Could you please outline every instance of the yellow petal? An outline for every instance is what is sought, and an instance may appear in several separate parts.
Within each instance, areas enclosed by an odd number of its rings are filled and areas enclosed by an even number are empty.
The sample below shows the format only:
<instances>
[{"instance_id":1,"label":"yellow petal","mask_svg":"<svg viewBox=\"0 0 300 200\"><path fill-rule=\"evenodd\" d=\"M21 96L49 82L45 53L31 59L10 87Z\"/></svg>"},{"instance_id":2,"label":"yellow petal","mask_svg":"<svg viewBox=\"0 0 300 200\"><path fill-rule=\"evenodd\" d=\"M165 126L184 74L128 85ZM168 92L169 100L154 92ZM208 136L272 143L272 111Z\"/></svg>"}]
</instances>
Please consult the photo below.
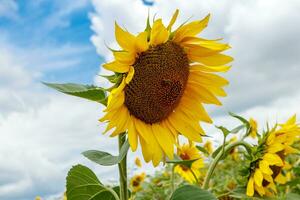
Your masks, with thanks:
<instances>
[{"instance_id":1,"label":"yellow petal","mask_svg":"<svg viewBox=\"0 0 300 200\"><path fill-rule=\"evenodd\" d=\"M180 101L179 105L177 106L183 107L183 109L194 111L196 111L193 113L197 113L197 117L199 117L199 120L202 121L209 123L212 123L212 120L204 108L199 102L194 99L190 98L187 96L183 96Z\"/></svg>"},{"instance_id":2,"label":"yellow petal","mask_svg":"<svg viewBox=\"0 0 300 200\"><path fill-rule=\"evenodd\" d=\"M205 28L206 28L209 21L210 15L207 15L205 18L199 21L197 21L191 22L178 28L175 33L174 38L173 37L174 42L179 42L186 37L194 36L198 34Z\"/></svg>"},{"instance_id":3,"label":"yellow petal","mask_svg":"<svg viewBox=\"0 0 300 200\"><path fill-rule=\"evenodd\" d=\"M129 83L132 79L134 75L134 71L135 73L134 68L133 66L130 66L130 68L125 80L126 84L130 84Z\"/></svg>"},{"instance_id":4,"label":"yellow petal","mask_svg":"<svg viewBox=\"0 0 300 200\"><path fill-rule=\"evenodd\" d=\"M177 8L171 19L168 26L167 27L168 30L171 30L173 25L175 22L178 16L179 12L179 11Z\"/></svg>"},{"instance_id":5,"label":"yellow petal","mask_svg":"<svg viewBox=\"0 0 300 200\"><path fill-rule=\"evenodd\" d=\"M152 142L154 139L152 131L152 129L151 125L147 124L146 124L142 121L136 118L134 118L134 122L137 130L139 134L144 140L147 144L151 146L152 144L153 146L153 142Z\"/></svg>"},{"instance_id":6,"label":"yellow petal","mask_svg":"<svg viewBox=\"0 0 300 200\"><path fill-rule=\"evenodd\" d=\"M122 106L118 114L112 117L111 122L114 122L116 124L116 128L112 133L110 136L113 137L121 133L126 131L128 127L128 120L130 116L129 113L128 109L124 106Z\"/></svg>"},{"instance_id":7,"label":"yellow petal","mask_svg":"<svg viewBox=\"0 0 300 200\"><path fill-rule=\"evenodd\" d=\"M155 46L156 45L164 43L168 40L169 36L169 32L168 31L164 26L161 19L159 19L155 21L152 28L150 38L150 44Z\"/></svg>"},{"instance_id":8,"label":"yellow petal","mask_svg":"<svg viewBox=\"0 0 300 200\"><path fill-rule=\"evenodd\" d=\"M126 64L121 63L117 61L114 61L109 63L103 64L103 67L108 70L120 73L125 73L129 71L130 66Z\"/></svg>"},{"instance_id":9,"label":"yellow petal","mask_svg":"<svg viewBox=\"0 0 300 200\"><path fill-rule=\"evenodd\" d=\"M143 52L147 50L148 50L149 46L147 38L148 34L146 31L144 32L143 32L139 34L138 35L136 38L135 47L136 45L136 52L138 53Z\"/></svg>"},{"instance_id":10,"label":"yellow petal","mask_svg":"<svg viewBox=\"0 0 300 200\"><path fill-rule=\"evenodd\" d=\"M152 157L152 162L154 167L158 166L161 161L163 156L163 152L155 137L153 137L153 145L151 149L152 152L153 150Z\"/></svg>"},{"instance_id":11,"label":"yellow petal","mask_svg":"<svg viewBox=\"0 0 300 200\"><path fill-rule=\"evenodd\" d=\"M271 175L265 174L263 174L264 179L270 183L273 183L273 179Z\"/></svg>"},{"instance_id":12,"label":"yellow petal","mask_svg":"<svg viewBox=\"0 0 300 200\"><path fill-rule=\"evenodd\" d=\"M130 65L134 64L135 60L135 54L124 51L117 51L113 52L116 62L117 60L120 64L121 63L125 65Z\"/></svg>"},{"instance_id":13,"label":"yellow petal","mask_svg":"<svg viewBox=\"0 0 300 200\"><path fill-rule=\"evenodd\" d=\"M269 165L272 165L283 166L283 162L280 157L276 154L266 153L263 157L263 159L269 163Z\"/></svg>"},{"instance_id":14,"label":"yellow petal","mask_svg":"<svg viewBox=\"0 0 300 200\"><path fill-rule=\"evenodd\" d=\"M187 84L185 91L186 95L188 95L196 99L198 99L202 102L207 104L211 104L222 105L222 104L210 91L199 85L196 88L195 86L191 84Z\"/></svg>"},{"instance_id":15,"label":"yellow petal","mask_svg":"<svg viewBox=\"0 0 300 200\"><path fill-rule=\"evenodd\" d=\"M257 186L261 187L262 186L263 176L262 171L261 173L260 169L256 169L254 175L254 181Z\"/></svg>"},{"instance_id":16,"label":"yellow petal","mask_svg":"<svg viewBox=\"0 0 300 200\"><path fill-rule=\"evenodd\" d=\"M283 145L280 143L274 143L268 147L267 151L270 153L275 153L283 150L284 149L284 145Z\"/></svg>"},{"instance_id":17,"label":"yellow petal","mask_svg":"<svg viewBox=\"0 0 300 200\"><path fill-rule=\"evenodd\" d=\"M200 83L204 85L209 85L221 87L228 85L229 82L225 79L222 77L215 74L201 72L199 71L190 71L189 78L189 80L194 81Z\"/></svg>"},{"instance_id":18,"label":"yellow petal","mask_svg":"<svg viewBox=\"0 0 300 200\"><path fill-rule=\"evenodd\" d=\"M125 94L126 93L122 92L118 95L114 95L116 96L111 97L110 103L108 104L106 110L105 108L104 112L110 112L116 109L119 109L123 104L125 100Z\"/></svg>"},{"instance_id":19,"label":"yellow petal","mask_svg":"<svg viewBox=\"0 0 300 200\"><path fill-rule=\"evenodd\" d=\"M115 24L115 36L117 41L120 46L121 47L125 50L130 52L134 52L135 50L135 38L132 34L128 32L123 30L116 22Z\"/></svg>"},{"instance_id":20,"label":"yellow petal","mask_svg":"<svg viewBox=\"0 0 300 200\"><path fill-rule=\"evenodd\" d=\"M195 71L210 72L226 72L232 67L230 66L213 66L197 65L194 65L190 66L190 71Z\"/></svg>"},{"instance_id":21,"label":"yellow petal","mask_svg":"<svg viewBox=\"0 0 300 200\"><path fill-rule=\"evenodd\" d=\"M133 152L136 151L138 143L138 134L135 127L134 122L132 119L132 118L131 116L129 120L128 135L128 140L130 145Z\"/></svg>"},{"instance_id":22,"label":"yellow petal","mask_svg":"<svg viewBox=\"0 0 300 200\"><path fill-rule=\"evenodd\" d=\"M153 124L152 126L152 130L154 135L160 146L166 154L170 159L173 159L174 151L173 146L175 142L175 141L173 137L172 133L170 133L168 129L166 129L159 124Z\"/></svg>"},{"instance_id":23,"label":"yellow petal","mask_svg":"<svg viewBox=\"0 0 300 200\"><path fill-rule=\"evenodd\" d=\"M247 193L246 191L247 196L253 196L254 194L254 182L253 177L250 177L250 178L247 185Z\"/></svg>"},{"instance_id":24,"label":"yellow petal","mask_svg":"<svg viewBox=\"0 0 300 200\"><path fill-rule=\"evenodd\" d=\"M265 194L265 192L264 187L255 185L255 189L259 194L260 196L264 196Z\"/></svg>"},{"instance_id":25,"label":"yellow petal","mask_svg":"<svg viewBox=\"0 0 300 200\"><path fill-rule=\"evenodd\" d=\"M275 179L276 182L280 184L285 184L287 181L286 177L284 176L280 173L279 173Z\"/></svg>"},{"instance_id":26,"label":"yellow petal","mask_svg":"<svg viewBox=\"0 0 300 200\"><path fill-rule=\"evenodd\" d=\"M195 62L199 62L205 65L212 66L224 65L229 63L233 61L233 58L229 56L222 54L219 53L205 57L203 57L201 56L188 54L188 56L190 60Z\"/></svg>"},{"instance_id":27,"label":"yellow petal","mask_svg":"<svg viewBox=\"0 0 300 200\"><path fill-rule=\"evenodd\" d=\"M197 57L206 57L211 56L220 52L224 50L214 50L204 47L200 45L192 44L187 44L183 46L187 48L185 48L186 50L187 55L188 53L188 57L194 56Z\"/></svg>"},{"instance_id":28,"label":"yellow petal","mask_svg":"<svg viewBox=\"0 0 300 200\"><path fill-rule=\"evenodd\" d=\"M139 140L141 144L142 152L144 159L147 163L151 160L152 156L152 153L150 145L146 143L144 139L143 140L143 136L142 138L140 135Z\"/></svg>"},{"instance_id":29,"label":"yellow petal","mask_svg":"<svg viewBox=\"0 0 300 200\"><path fill-rule=\"evenodd\" d=\"M201 133L194 130L195 129L190 126L190 123L186 122L181 119L181 116L174 112L169 115L168 120L173 127L179 132L184 135L190 140L198 142L201 142Z\"/></svg>"},{"instance_id":30,"label":"yellow petal","mask_svg":"<svg viewBox=\"0 0 300 200\"><path fill-rule=\"evenodd\" d=\"M270 169L269 164L267 161L261 160L259 163L259 169L265 174L272 175L273 173L274 172Z\"/></svg>"}]
</instances>

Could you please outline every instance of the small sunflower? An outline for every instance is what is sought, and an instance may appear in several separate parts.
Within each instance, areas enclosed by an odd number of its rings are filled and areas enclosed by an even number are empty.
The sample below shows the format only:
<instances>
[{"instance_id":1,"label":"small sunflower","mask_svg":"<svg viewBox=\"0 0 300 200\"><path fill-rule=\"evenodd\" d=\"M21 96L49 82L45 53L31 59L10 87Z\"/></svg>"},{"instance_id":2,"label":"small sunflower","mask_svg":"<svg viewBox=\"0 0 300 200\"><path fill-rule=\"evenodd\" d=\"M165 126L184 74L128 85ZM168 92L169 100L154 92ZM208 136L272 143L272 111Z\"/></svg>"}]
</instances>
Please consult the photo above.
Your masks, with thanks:
<instances>
[{"instance_id":1,"label":"small sunflower","mask_svg":"<svg viewBox=\"0 0 300 200\"><path fill-rule=\"evenodd\" d=\"M192 163L191 167L189 167L185 165L179 165L175 166L174 171L187 181L191 183L195 183L200 176L201 174L200 169L204 167L204 162L199 150L192 144L185 144L182 146L177 148L177 155L183 160L197 160Z\"/></svg>"},{"instance_id":2,"label":"small sunflower","mask_svg":"<svg viewBox=\"0 0 300 200\"><path fill-rule=\"evenodd\" d=\"M251 172L248 180L247 189L247 196L254 196L255 191L261 196L271 196L277 192L275 183L284 184L287 182L287 179L281 172L290 168L290 164L285 161L285 157L289 154L296 153L299 151L291 146L299 139L300 135L300 126L296 122L296 116L292 116L285 124L280 124L278 129L276 125L271 131L266 133L257 148L256 156L257 154L260 158L256 160L251 163Z\"/></svg>"},{"instance_id":3,"label":"small sunflower","mask_svg":"<svg viewBox=\"0 0 300 200\"><path fill-rule=\"evenodd\" d=\"M136 151L139 141L141 145L143 156L146 162L152 161L153 165L157 166L163 158L173 159L174 151L174 146L177 142L180 133L191 141L201 142L201 136L204 132L199 123L201 121L211 123L211 119L205 110L202 104L211 104L222 105L216 96L227 96L223 88L229 82L214 72L227 72L231 67L226 65L232 61L232 57L220 53L230 48L228 44L222 44L217 40L210 40L197 37L200 32L206 28L210 15L201 20L183 24L173 31L172 27L177 18L179 12L177 9L167 27L162 23L162 19L156 19L151 27L148 19L147 28L141 33L134 35L123 29L116 22L115 27L115 34L117 42L122 49L118 51L113 50L114 61L102 65L105 69L115 72L121 79L115 88L110 92L105 115L100 121L108 123L106 132L114 128L111 137L127 131L131 150Z\"/></svg>"},{"instance_id":4,"label":"small sunflower","mask_svg":"<svg viewBox=\"0 0 300 200\"><path fill-rule=\"evenodd\" d=\"M249 119L250 128L251 128L250 132L250 136L254 139L256 138L257 134L257 124L256 120L255 120L252 118Z\"/></svg>"},{"instance_id":5,"label":"small sunflower","mask_svg":"<svg viewBox=\"0 0 300 200\"><path fill-rule=\"evenodd\" d=\"M130 188L131 188L133 192L139 192L137 191L141 190L142 186L141 186L145 179L146 175L145 173L141 173L141 174L136 175L131 178L130 183Z\"/></svg>"},{"instance_id":6,"label":"small sunflower","mask_svg":"<svg viewBox=\"0 0 300 200\"><path fill-rule=\"evenodd\" d=\"M141 161L137 156L135 160L135 165L140 168L142 167L142 165Z\"/></svg>"}]
</instances>

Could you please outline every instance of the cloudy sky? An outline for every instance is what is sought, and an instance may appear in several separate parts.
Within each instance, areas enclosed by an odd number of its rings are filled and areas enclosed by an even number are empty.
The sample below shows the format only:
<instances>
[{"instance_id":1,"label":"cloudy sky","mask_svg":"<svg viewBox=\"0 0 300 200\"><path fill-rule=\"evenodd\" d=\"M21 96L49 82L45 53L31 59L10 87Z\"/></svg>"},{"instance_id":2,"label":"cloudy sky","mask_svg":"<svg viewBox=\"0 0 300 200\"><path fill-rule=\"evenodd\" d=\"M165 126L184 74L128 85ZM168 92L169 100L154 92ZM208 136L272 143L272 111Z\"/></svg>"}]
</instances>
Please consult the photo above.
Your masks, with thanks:
<instances>
[{"instance_id":1,"label":"cloudy sky","mask_svg":"<svg viewBox=\"0 0 300 200\"><path fill-rule=\"evenodd\" d=\"M180 8L179 24L189 18L196 19L204 17L208 13L212 14L210 25L203 33L202 37L215 38L222 38L233 47L228 53L235 58L232 69L226 76L231 84L226 88L229 96L221 100L225 104L221 107L208 107L215 123L232 126L237 122L226 115L229 110L248 117L253 117L263 124L266 120L274 122L284 120L294 113L300 115L300 57L300 29L298 25L300 18L300 1L264 0L243 1L231 0L191 0L187 1L173 0L171 4L165 0L148 1L136 0L54 0L0 0L0 168L0 200L32 200L37 194L48 200L53 199L64 191L65 177L69 168L76 163L83 163L95 170L100 178L107 182L114 181L117 175L112 167L102 167L96 166L83 158L79 153L88 149L99 149L117 153L116 141L101 134L103 127L97 120L102 114L102 107L94 103L57 93L42 85L40 81L57 82L75 82L102 85L103 81L97 74L108 73L100 69L101 63L112 58L104 44L115 47L113 25L115 20L130 31L136 33L145 28L145 22L149 8L152 15L156 14L168 21L175 9ZM211 125L206 125L207 134L212 136L219 134ZM133 167L132 161L140 153L130 155L130 167ZM145 166L149 172L155 170L150 166Z\"/></svg>"}]
</instances>

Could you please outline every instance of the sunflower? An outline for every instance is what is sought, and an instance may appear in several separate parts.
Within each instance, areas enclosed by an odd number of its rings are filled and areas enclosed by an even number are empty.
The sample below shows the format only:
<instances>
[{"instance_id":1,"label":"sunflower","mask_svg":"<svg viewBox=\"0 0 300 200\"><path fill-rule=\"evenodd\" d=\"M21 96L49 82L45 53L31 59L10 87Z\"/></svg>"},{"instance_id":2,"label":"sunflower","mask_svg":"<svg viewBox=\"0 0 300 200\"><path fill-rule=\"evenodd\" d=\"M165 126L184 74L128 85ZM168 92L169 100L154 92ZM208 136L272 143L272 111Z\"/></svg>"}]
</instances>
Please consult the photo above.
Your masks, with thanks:
<instances>
[{"instance_id":1,"label":"sunflower","mask_svg":"<svg viewBox=\"0 0 300 200\"><path fill-rule=\"evenodd\" d=\"M202 157L201 156L200 151L196 148L194 144L185 144L182 146L178 147L177 151L177 155L183 160L195 160L191 165L190 167L180 164L176 166L175 165L174 171L187 181L191 183L193 183L197 182L201 174L200 169L204 167L204 162Z\"/></svg>"},{"instance_id":2,"label":"sunflower","mask_svg":"<svg viewBox=\"0 0 300 200\"><path fill-rule=\"evenodd\" d=\"M133 192L139 192L137 191L141 190L142 186L141 186L145 179L146 175L145 173L141 173L141 174L136 175L131 178L130 183L130 188L131 188Z\"/></svg>"},{"instance_id":3,"label":"sunflower","mask_svg":"<svg viewBox=\"0 0 300 200\"><path fill-rule=\"evenodd\" d=\"M135 165L139 168L143 167L142 166L141 160L137 157L136 157L135 161Z\"/></svg>"},{"instance_id":4,"label":"sunflower","mask_svg":"<svg viewBox=\"0 0 300 200\"><path fill-rule=\"evenodd\" d=\"M292 116L285 124L281 124L278 126L276 126L270 131L265 134L257 148L257 153L256 151L255 156L260 158L256 160L251 163L251 172L248 180L247 189L247 196L254 196L255 191L261 196L265 195L270 196L277 192L275 183L284 184L287 182L287 178L282 174L282 170L287 170L291 168L290 164L285 161L285 157L289 154L296 153L299 151L291 146L299 139L300 133L300 126L296 122L296 116Z\"/></svg>"},{"instance_id":5,"label":"sunflower","mask_svg":"<svg viewBox=\"0 0 300 200\"><path fill-rule=\"evenodd\" d=\"M174 147L178 140L178 135L181 134L191 141L201 142L201 135L205 134L199 123L201 121L211 123L211 119L203 107L203 103L221 105L216 96L227 96L222 87L228 84L226 80L213 72L227 72L231 67L226 65L233 60L230 56L223 55L221 52L230 48L228 44L222 44L215 40L204 39L196 36L208 25L209 15L201 20L183 24L173 31L172 27L177 18L179 12L177 9L167 27L162 23L162 19L156 19L151 27L148 16L147 28L141 33L134 35L123 29L115 22L115 36L121 50L113 50L114 60L102 66L121 77L114 89L110 91L104 117L99 121L108 123L106 132L114 128L111 134L112 137L127 131L129 141L132 151L136 151L139 141L141 145L143 156L146 162L152 161L153 165L157 166L161 160L166 158L173 159Z\"/></svg>"}]
</instances>

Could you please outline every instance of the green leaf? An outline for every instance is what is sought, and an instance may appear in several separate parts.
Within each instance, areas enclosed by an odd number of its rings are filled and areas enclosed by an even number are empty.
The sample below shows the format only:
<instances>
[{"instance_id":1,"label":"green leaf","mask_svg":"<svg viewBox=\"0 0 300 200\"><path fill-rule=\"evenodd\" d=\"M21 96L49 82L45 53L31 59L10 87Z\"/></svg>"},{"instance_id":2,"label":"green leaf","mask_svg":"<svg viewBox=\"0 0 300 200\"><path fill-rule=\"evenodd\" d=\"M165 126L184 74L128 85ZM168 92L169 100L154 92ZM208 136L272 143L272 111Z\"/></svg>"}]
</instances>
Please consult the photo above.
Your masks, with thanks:
<instances>
[{"instance_id":1,"label":"green leaf","mask_svg":"<svg viewBox=\"0 0 300 200\"><path fill-rule=\"evenodd\" d=\"M102 77L106 79L112 83L120 83L122 79L122 74L118 73L116 73L112 75L99 75Z\"/></svg>"},{"instance_id":2,"label":"green leaf","mask_svg":"<svg viewBox=\"0 0 300 200\"><path fill-rule=\"evenodd\" d=\"M100 165L106 166L110 166L115 165L121 162L121 161L125 156L126 155L129 148L129 146L128 139L123 145L118 156L114 156L106 152L95 150L89 150L82 153L85 157L94 162Z\"/></svg>"},{"instance_id":3,"label":"green leaf","mask_svg":"<svg viewBox=\"0 0 300 200\"><path fill-rule=\"evenodd\" d=\"M217 200L217 198L209 192L198 187L190 185L186 185L179 188L173 193L170 200L203 200Z\"/></svg>"},{"instance_id":4,"label":"green leaf","mask_svg":"<svg viewBox=\"0 0 300 200\"><path fill-rule=\"evenodd\" d=\"M108 104L107 103L107 101L105 89L98 87L90 85L84 85L71 83L61 84L51 83L47 83L43 82L43 84L60 92L71 95L87 99L93 101L95 101L104 105Z\"/></svg>"},{"instance_id":5,"label":"green leaf","mask_svg":"<svg viewBox=\"0 0 300 200\"><path fill-rule=\"evenodd\" d=\"M67 188L67 199L70 200L106 200L110 199L112 200L116 200L116 199L111 192L113 190L102 185L102 183L101 183L93 172L93 171L86 167L82 165L76 165L68 172L66 188Z\"/></svg>"},{"instance_id":6,"label":"green leaf","mask_svg":"<svg viewBox=\"0 0 300 200\"><path fill-rule=\"evenodd\" d=\"M238 133L238 132L246 127L244 124L239 126L238 126L230 131L230 132L234 134Z\"/></svg>"},{"instance_id":7,"label":"green leaf","mask_svg":"<svg viewBox=\"0 0 300 200\"><path fill-rule=\"evenodd\" d=\"M235 118L239 120L244 124L245 124L248 129L250 126L249 122L247 122L249 121L244 118L231 112L229 112L229 116L230 115Z\"/></svg>"},{"instance_id":8,"label":"green leaf","mask_svg":"<svg viewBox=\"0 0 300 200\"><path fill-rule=\"evenodd\" d=\"M196 146L197 149L202 152L206 155L209 155L209 152L204 148L200 146Z\"/></svg>"},{"instance_id":9,"label":"green leaf","mask_svg":"<svg viewBox=\"0 0 300 200\"><path fill-rule=\"evenodd\" d=\"M230 132L228 129L222 126L217 126L215 127L222 131L223 134L225 138L227 137Z\"/></svg>"}]
</instances>

